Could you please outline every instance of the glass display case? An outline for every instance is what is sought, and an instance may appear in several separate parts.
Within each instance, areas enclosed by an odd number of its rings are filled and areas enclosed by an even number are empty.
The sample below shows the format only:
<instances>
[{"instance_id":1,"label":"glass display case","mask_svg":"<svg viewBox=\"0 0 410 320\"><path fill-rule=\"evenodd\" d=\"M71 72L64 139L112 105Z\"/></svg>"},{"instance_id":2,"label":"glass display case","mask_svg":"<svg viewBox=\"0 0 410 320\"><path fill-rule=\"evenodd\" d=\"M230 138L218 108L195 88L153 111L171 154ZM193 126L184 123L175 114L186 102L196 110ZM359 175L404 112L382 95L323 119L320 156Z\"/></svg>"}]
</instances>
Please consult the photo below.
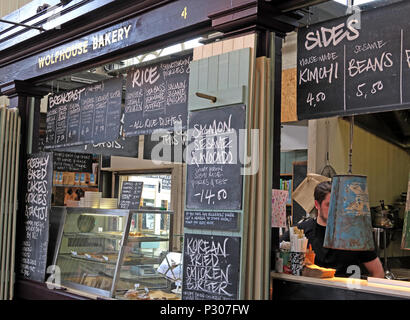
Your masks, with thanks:
<instances>
[{"instance_id":1,"label":"glass display case","mask_svg":"<svg viewBox=\"0 0 410 320\"><path fill-rule=\"evenodd\" d=\"M128 293L138 293L143 292L146 297L148 292L161 291L165 297L171 291L172 282L157 270L170 250L170 233L173 211L144 210L104 209L65 207L53 207L51 211L63 212L62 226L58 236L53 264L59 267L62 286L79 290L99 296L121 299L134 296Z\"/></svg>"}]
</instances>

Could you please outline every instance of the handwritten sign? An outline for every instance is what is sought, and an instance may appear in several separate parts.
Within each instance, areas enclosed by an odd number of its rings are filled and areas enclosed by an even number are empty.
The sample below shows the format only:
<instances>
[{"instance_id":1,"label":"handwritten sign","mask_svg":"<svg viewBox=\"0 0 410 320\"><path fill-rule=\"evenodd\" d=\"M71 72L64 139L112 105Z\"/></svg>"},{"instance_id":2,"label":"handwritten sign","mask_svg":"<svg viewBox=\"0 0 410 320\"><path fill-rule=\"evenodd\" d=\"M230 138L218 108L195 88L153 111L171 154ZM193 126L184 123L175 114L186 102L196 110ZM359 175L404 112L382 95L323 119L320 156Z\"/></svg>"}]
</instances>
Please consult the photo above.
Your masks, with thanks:
<instances>
[{"instance_id":1,"label":"handwritten sign","mask_svg":"<svg viewBox=\"0 0 410 320\"><path fill-rule=\"evenodd\" d=\"M79 153L59 152L53 152L53 170L57 171L74 172L87 172L92 173L92 154Z\"/></svg>"},{"instance_id":2,"label":"handwritten sign","mask_svg":"<svg viewBox=\"0 0 410 320\"><path fill-rule=\"evenodd\" d=\"M183 271L183 277L182 300L234 300L238 299L239 278L240 252L240 237L200 235L185 233Z\"/></svg>"},{"instance_id":3,"label":"handwritten sign","mask_svg":"<svg viewBox=\"0 0 410 320\"><path fill-rule=\"evenodd\" d=\"M51 203L52 183L52 169L53 157L52 153L39 153L29 155L27 161L27 192L25 198L24 234L21 246L20 273L24 278L44 282L46 268L49 231L49 215Z\"/></svg>"},{"instance_id":4,"label":"handwritten sign","mask_svg":"<svg viewBox=\"0 0 410 320\"><path fill-rule=\"evenodd\" d=\"M165 132L155 137L152 135L144 135L144 159L173 162L185 163L186 146L187 142L187 136L186 132L180 132L177 131L173 132Z\"/></svg>"},{"instance_id":5,"label":"handwritten sign","mask_svg":"<svg viewBox=\"0 0 410 320\"><path fill-rule=\"evenodd\" d=\"M138 157L139 137L137 136L135 137L130 137L124 138L122 137L117 140L99 143L94 143L64 148L52 148L52 150L59 151L68 151L80 153L98 154L108 156L117 156Z\"/></svg>"},{"instance_id":6,"label":"handwritten sign","mask_svg":"<svg viewBox=\"0 0 410 320\"><path fill-rule=\"evenodd\" d=\"M189 119L189 133L188 137L189 145L187 151L187 187L186 208L191 209L238 210L242 208L242 196L243 176L241 175L242 159L240 150L244 143L240 130L245 128L245 106L240 104L235 106L223 107L213 109L190 112Z\"/></svg>"},{"instance_id":7,"label":"handwritten sign","mask_svg":"<svg viewBox=\"0 0 410 320\"><path fill-rule=\"evenodd\" d=\"M408 89L410 82L410 26L408 22L407 13L410 8L409 3L402 3L364 12L299 29L298 33L297 84L297 104L298 120L373 112L387 111L407 108L410 101L410 93Z\"/></svg>"},{"instance_id":8,"label":"handwritten sign","mask_svg":"<svg viewBox=\"0 0 410 320\"><path fill-rule=\"evenodd\" d=\"M126 181L124 182L123 182L121 191L119 207L122 209L139 209L143 186L143 182L136 182Z\"/></svg>"},{"instance_id":9,"label":"handwritten sign","mask_svg":"<svg viewBox=\"0 0 410 320\"><path fill-rule=\"evenodd\" d=\"M122 86L122 78L115 78L61 93L57 93L49 96L46 123L46 148L70 146L92 143L98 143L118 140L120 129Z\"/></svg>"},{"instance_id":10,"label":"handwritten sign","mask_svg":"<svg viewBox=\"0 0 410 320\"><path fill-rule=\"evenodd\" d=\"M208 230L236 231L238 231L239 227L239 212L218 212L196 211L185 211L184 218L184 227L187 228L203 229Z\"/></svg>"},{"instance_id":11,"label":"handwritten sign","mask_svg":"<svg viewBox=\"0 0 410 320\"><path fill-rule=\"evenodd\" d=\"M124 130L126 136L130 136L151 134L155 129L164 129L172 131L176 123L181 123L182 129L186 129L187 119L187 104L189 72L189 64L192 59L192 53L191 54L159 62L141 67L128 73L127 78L124 118L125 123Z\"/></svg>"}]
</instances>

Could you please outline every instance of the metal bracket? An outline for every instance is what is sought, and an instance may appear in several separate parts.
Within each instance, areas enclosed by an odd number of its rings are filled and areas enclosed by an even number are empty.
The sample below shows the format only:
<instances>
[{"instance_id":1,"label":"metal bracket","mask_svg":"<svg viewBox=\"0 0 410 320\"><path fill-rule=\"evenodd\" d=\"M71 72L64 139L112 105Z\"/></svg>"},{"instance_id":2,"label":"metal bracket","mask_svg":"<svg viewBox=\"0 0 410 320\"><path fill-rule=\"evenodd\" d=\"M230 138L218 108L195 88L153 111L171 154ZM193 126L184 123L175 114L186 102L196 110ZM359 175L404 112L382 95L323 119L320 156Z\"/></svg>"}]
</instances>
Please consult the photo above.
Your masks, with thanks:
<instances>
[{"instance_id":1,"label":"metal bracket","mask_svg":"<svg viewBox=\"0 0 410 320\"><path fill-rule=\"evenodd\" d=\"M35 29L43 32L46 31L45 29L41 27L37 27L24 24L0 19L0 22L5 23L12 24L14 25L23 27L31 29Z\"/></svg>"}]
</instances>

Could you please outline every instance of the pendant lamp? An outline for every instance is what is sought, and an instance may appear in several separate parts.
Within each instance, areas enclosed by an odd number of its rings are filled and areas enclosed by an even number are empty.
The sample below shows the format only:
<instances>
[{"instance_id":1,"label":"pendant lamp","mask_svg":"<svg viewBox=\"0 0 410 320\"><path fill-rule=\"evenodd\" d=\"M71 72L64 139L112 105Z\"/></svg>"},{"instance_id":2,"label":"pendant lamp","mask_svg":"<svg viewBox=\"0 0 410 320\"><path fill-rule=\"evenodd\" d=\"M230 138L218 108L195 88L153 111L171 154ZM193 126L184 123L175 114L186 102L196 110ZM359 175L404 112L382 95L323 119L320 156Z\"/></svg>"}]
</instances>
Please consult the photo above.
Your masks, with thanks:
<instances>
[{"instance_id":1,"label":"pendant lamp","mask_svg":"<svg viewBox=\"0 0 410 320\"><path fill-rule=\"evenodd\" d=\"M349 175L337 175L333 176L327 224L324 242L323 246L328 248L344 250L361 251L365 251L374 250L374 244L368 192L367 183L367 177L362 175L352 175L352 152L353 130L353 116L350 123Z\"/></svg>"}]
</instances>

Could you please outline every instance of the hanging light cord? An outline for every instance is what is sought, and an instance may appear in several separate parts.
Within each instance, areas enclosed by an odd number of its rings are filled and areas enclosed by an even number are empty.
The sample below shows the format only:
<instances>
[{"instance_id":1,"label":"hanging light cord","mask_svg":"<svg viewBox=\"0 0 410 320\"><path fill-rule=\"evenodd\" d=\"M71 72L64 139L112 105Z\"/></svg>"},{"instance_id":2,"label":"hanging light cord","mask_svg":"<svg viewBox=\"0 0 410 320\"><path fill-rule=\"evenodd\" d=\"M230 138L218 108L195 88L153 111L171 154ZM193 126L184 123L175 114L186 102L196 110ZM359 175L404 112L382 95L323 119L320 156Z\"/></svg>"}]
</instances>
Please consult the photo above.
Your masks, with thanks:
<instances>
[{"instance_id":1,"label":"hanging light cord","mask_svg":"<svg viewBox=\"0 0 410 320\"><path fill-rule=\"evenodd\" d=\"M352 174L352 157L353 139L353 134L354 120L354 116L351 116L350 119L350 142L349 159L349 166L348 173L351 174Z\"/></svg>"}]
</instances>

